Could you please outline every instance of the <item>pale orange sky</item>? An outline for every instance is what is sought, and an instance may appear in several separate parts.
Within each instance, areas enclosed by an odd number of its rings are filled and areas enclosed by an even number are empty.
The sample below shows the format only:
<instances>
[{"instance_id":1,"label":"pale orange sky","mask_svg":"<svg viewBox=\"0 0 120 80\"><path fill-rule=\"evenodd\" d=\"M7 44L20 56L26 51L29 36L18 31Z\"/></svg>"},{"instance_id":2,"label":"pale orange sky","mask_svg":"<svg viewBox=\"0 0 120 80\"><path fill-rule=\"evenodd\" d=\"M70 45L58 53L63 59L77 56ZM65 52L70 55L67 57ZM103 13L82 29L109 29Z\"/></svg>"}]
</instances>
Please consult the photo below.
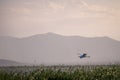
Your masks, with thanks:
<instances>
[{"instance_id":1,"label":"pale orange sky","mask_svg":"<svg viewBox=\"0 0 120 80\"><path fill-rule=\"evenodd\" d=\"M64 35L77 35L89 37L103 36L107 36L117 40L120 40L120 4L119 6L120 0L0 0L0 35L6 35L19 37L23 37L50 32L53 32Z\"/></svg>"}]
</instances>

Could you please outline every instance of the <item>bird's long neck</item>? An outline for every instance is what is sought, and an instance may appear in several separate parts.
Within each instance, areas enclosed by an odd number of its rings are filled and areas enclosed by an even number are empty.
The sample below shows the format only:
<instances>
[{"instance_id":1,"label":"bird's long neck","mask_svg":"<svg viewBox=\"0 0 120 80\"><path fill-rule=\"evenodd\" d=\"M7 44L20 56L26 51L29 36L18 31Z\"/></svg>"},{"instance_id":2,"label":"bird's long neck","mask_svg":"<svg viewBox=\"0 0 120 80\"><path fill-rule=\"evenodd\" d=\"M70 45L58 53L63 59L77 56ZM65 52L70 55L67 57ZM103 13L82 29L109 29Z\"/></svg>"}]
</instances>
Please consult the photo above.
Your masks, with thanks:
<instances>
[{"instance_id":1,"label":"bird's long neck","mask_svg":"<svg viewBox=\"0 0 120 80\"><path fill-rule=\"evenodd\" d=\"M91 57L89 56L85 56L89 58Z\"/></svg>"}]
</instances>

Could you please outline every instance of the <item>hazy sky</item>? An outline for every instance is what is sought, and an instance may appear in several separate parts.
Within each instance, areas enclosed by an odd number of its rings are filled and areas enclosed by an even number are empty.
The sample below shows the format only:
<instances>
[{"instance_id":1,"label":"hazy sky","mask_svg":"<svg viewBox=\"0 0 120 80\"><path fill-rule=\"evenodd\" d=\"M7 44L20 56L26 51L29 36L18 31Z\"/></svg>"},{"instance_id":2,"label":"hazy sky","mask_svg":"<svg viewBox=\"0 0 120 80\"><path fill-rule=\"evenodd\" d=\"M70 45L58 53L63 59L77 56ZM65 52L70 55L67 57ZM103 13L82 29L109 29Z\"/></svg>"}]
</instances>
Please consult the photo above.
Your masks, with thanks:
<instances>
[{"instance_id":1,"label":"hazy sky","mask_svg":"<svg viewBox=\"0 0 120 80\"><path fill-rule=\"evenodd\" d=\"M120 40L120 0L0 0L0 35L7 35L21 37L29 36L31 35L44 33L49 32L54 32L59 34L68 35L77 35L89 37L102 36L108 36L115 39Z\"/></svg>"}]
</instances>

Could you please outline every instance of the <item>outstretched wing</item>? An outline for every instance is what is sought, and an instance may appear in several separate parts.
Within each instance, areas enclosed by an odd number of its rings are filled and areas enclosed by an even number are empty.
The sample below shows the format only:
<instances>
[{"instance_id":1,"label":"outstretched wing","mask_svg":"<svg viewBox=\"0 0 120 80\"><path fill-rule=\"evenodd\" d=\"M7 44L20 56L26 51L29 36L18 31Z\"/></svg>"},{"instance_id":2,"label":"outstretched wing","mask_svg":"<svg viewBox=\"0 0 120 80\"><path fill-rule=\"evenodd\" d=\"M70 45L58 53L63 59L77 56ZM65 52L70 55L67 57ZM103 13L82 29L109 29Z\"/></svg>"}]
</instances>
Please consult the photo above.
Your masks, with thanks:
<instances>
[{"instance_id":1,"label":"outstretched wing","mask_svg":"<svg viewBox=\"0 0 120 80\"><path fill-rule=\"evenodd\" d=\"M83 54L84 58L87 54L85 53Z\"/></svg>"},{"instance_id":2,"label":"outstretched wing","mask_svg":"<svg viewBox=\"0 0 120 80\"><path fill-rule=\"evenodd\" d=\"M87 54L86 53L80 54L79 58L80 57L81 58L85 58Z\"/></svg>"}]
</instances>

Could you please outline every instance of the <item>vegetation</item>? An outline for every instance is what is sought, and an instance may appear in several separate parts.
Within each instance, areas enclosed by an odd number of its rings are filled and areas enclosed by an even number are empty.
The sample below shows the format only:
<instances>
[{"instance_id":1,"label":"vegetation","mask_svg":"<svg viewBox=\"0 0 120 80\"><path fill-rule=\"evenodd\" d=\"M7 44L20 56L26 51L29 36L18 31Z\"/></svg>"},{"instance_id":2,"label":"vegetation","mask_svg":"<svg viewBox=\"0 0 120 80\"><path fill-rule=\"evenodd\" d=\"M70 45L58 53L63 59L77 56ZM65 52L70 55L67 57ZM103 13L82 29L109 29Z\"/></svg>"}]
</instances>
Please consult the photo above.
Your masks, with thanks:
<instances>
[{"instance_id":1,"label":"vegetation","mask_svg":"<svg viewBox=\"0 0 120 80\"><path fill-rule=\"evenodd\" d=\"M86 66L88 65L84 66L77 66L79 65L73 66L64 66L58 65L60 66L27 66L21 67L23 66L19 67L0 67L0 80L120 80L120 65L98 65L94 66L96 65Z\"/></svg>"}]
</instances>

